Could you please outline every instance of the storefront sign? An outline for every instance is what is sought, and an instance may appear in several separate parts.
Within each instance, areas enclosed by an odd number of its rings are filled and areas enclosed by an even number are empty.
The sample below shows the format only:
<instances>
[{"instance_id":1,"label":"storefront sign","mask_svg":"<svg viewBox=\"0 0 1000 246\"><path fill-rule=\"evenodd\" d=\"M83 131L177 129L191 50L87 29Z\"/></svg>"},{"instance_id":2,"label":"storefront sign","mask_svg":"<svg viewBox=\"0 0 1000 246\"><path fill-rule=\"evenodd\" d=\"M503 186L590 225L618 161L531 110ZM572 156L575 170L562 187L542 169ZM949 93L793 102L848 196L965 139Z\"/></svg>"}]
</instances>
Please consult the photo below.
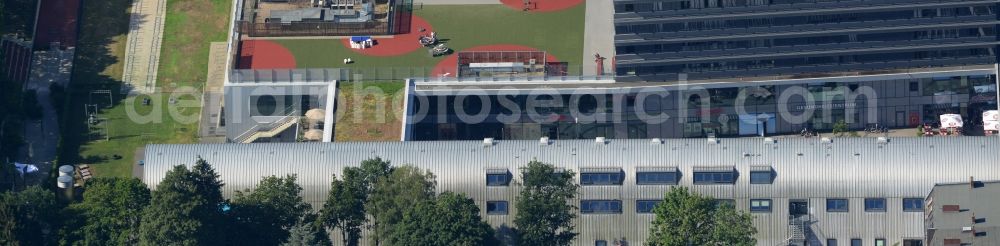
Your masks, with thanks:
<instances>
[{"instance_id":1,"label":"storefront sign","mask_svg":"<svg viewBox=\"0 0 1000 246\"><path fill-rule=\"evenodd\" d=\"M1000 122L1000 111L996 110L991 110L987 111L984 111L982 115L984 123L987 122Z\"/></svg>"},{"instance_id":2,"label":"storefront sign","mask_svg":"<svg viewBox=\"0 0 1000 246\"><path fill-rule=\"evenodd\" d=\"M948 128L958 128L963 127L963 121L961 115L955 114L942 114L944 115L940 115L940 119L941 127Z\"/></svg>"}]
</instances>

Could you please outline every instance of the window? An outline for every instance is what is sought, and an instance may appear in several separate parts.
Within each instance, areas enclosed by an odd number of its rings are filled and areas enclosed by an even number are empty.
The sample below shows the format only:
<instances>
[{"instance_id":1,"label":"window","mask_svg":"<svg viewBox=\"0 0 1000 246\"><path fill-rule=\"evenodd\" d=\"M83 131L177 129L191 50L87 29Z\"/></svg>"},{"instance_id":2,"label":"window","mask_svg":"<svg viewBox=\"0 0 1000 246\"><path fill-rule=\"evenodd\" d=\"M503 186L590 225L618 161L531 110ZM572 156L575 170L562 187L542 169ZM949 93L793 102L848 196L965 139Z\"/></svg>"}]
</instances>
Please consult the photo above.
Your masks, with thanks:
<instances>
[{"instance_id":1,"label":"window","mask_svg":"<svg viewBox=\"0 0 1000 246\"><path fill-rule=\"evenodd\" d=\"M636 172L636 184L641 185L677 185L677 172Z\"/></svg>"},{"instance_id":2,"label":"window","mask_svg":"<svg viewBox=\"0 0 1000 246\"><path fill-rule=\"evenodd\" d=\"M505 173L503 174L487 174L486 177L487 186L508 186L509 184L511 175Z\"/></svg>"},{"instance_id":3,"label":"window","mask_svg":"<svg viewBox=\"0 0 1000 246\"><path fill-rule=\"evenodd\" d=\"M862 240L860 239L851 239L851 246L862 246Z\"/></svg>"},{"instance_id":4,"label":"window","mask_svg":"<svg viewBox=\"0 0 1000 246\"><path fill-rule=\"evenodd\" d=\"M886 244L885 239L875 239L875 246L886 246Z\"/></svg>"},{"instance_id":5,"label":"window","mask_svg":"<svg viewBox=\"0 0 1000 246\"><path fill-rule=\"evenodd\" d=\"M594 213L621 213L621 201L617 200L581 200L581 204L580 207L581 213L587 214Z\"/></svg>"},{"instance_id":6,"label":"window","mask_svg":"<svg viewBox=\"0 0 1000 246\"><path fill-rule=\"evenodd\" d=\"M487 209L486 207L487 214L496 215L504 215L508 214L508 202L506 201L487 201L486 204Z\"/></svg>"},{"instance_id":7,"label":"window","mask_svg":"<svg viewBox=\"0 0 1000 246\"><path fill-rule=\"evenodd\" d=\"M772 182L772 172L770 171L751 171L750 174L750 183L753 184L771 184Z\"/></svg>"},{"instance_id":8,"label":"window","mask_svg":"<svg viewBox=\"0 0 1000 246\"><path fill-rule=\"evenodd\" d=\"M580 173L580 185L622 185L622 176L623 176L621 172L616 172L612 173Z\"/></svg>"},{"instance_id":9,"label":"window","mask_svg":"<svg viewBox=\"0 0 1000 246\"><path fill-rule=\"evenodd\" d=\"M924 199L922 198L904 198L903 201L903 211L906 212L923 212L924 210Z\"/></svg>"},{"instance_id":10,"label":"window","mask_svg":"<svg viewBox=\"0 0 1000 246\"><path fill-rule=\"evenodd\" d=\"M827 199L827 212L848 212L849 210L848 204L849 204L847 199Z\"/></svg>"},{"instance_id":11,"label":"window","mask_svg":"<svg viewBox=\"0 0 1000 246\"><path fill-rule=\"evenodd\" d=\"M919 86L918 82L910 82L909 85L909 91L912 92L917 92L919 90Z\"/></svg>"},{"instance_id":12,"label":"window","mask_svg":"<svg viewBox=\"0 0 1000 246\"><path fill-rule=\"evenodd\" d=\"M903 242L902 246L923 246L923 241L919 239L904 239Z\"/></svg>"},{"instance_id":13,"label":"window","mask_svg":"<svg viewBox=\"0 0 1000 246\"><path fill-rule=\"evenodd\" d=\"M636 203L636 212L639 213L652 213L653 210L656 206L662 200L637 200Z\"/></svg>"},{"instance_id":14,"label":"window","mask_svg":"<svg viewBox=\"0 0 1000 246\"><path fill-rule=\"evenodd\" d=\"M716 206L716 207L725 206L735 207L735 200L731 199L715 199L714 202Z\"/></svg>"},{"instance_id":15,"label":"window","mask_svg":"<svg viewBox=\"0 0 1000 246\"><path fill-rule=\"evenodd\" d=\"M885 212L886 210L886 200L883 198L866 198L864 201L865 208L865 212Z\"/></svg>"},{"instance_id":16,"label":"window","mask_svg":"<svg viewBox=\"0 0 1000 246\"><path fill-rule=\"evenodd\" d=\"M693 176L695 184L732 184L735 180L735 173L730 171L731 172L694 172Z\"/></svg>"},{"instance_id":17,"label":"window","mask_svg":"<svg viewBox=\"0 0 1000 246\"><path fill-rule=\"evenodd\" d=\"M750 202L750 211L753 212L771 212L771 200L769 199L752 199Z\"/></svg>"},{"instance_id":18,"label":"window","mask_svg":"<svg viewBox=\"0 0 1000 246\"><path fill-rule=\"evenodd\" d=\"M606 240L596 240L594 245L597 246L606 246L608 245Z\"/></svg>"},{"instance_id":19,"label":"window","mask_svg":"<svg viewBox=\"0 0 1000 246\"><path fill-rule=\"evenodd\" d=\"M827 241L826 246L837 246L837 240L835 239L827 239Z\"/></svg>"}]
</instances>

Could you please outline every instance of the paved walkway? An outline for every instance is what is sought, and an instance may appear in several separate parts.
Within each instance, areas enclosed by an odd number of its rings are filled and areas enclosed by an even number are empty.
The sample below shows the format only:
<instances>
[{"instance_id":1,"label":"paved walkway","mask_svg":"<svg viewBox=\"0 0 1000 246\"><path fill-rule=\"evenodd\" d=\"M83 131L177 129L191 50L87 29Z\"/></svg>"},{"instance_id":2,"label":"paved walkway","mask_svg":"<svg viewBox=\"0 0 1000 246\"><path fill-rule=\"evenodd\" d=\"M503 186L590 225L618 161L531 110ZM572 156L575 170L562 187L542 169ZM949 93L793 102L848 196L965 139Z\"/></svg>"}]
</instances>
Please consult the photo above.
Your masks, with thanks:
<instances>
[{"instance_id":1,"label":"paved walkway","mask_svg":"<svg viewBox=\"0 0 1000 246\"><path fill-rule=\"evenodd\" d=\"M40 174L26 181L31 184L46 180L51 168L51 162L56 159L59 134L58 117L51 99L49 85L54 84L59 84L65 87L69 83L72 67L74 49L38 51L34 53L31 75L25 89L36 91L38 104L42 110L42 118L38 120L25 120L24 125L24 139L25 143L20 152L18 162L36 164L40 170Z\"/></svg>"},{"instance_id":2,"label":"paved walkway","mask_svg":"<svg viewBox=\"0 0 1000 246\"><path fill-rule=\"evenodd\" d=\"M133 0L131 11L130 30L127 41L123 80L126 85L123 90L131 89L137 92L148 93L155 91L157 71L166 9L166 0Z\"/></svg>"},{"instance_id":3,"label":"paved walkway","mask_svg":"<svg viewBox=\"0 0 1000 246\"><path fill-rule=\"evenodd\" d=\"M604 62L604 73L612 73L614 50L614 26L613 22L614 14L613 4L611 0L586 0L586 9L583 60L583 75L598 75L594 54L597 53L606 58Z\"/></svg>"},{"instance_id":4,"label":"paved walkway","mask_svg":"<svg viewBox=\"0 0 1000 246\"><path fill-rule=\"evenodd\" d=\"M224 143L225 129L218 126L222 115L221 111L223 96L223 88L225 81L227 50L227 42L212 42L210 48L207 80L203 98L201 118L199 128L199 136L202 142L219 142L220 138Z\"/></svg>"}]
</instances>

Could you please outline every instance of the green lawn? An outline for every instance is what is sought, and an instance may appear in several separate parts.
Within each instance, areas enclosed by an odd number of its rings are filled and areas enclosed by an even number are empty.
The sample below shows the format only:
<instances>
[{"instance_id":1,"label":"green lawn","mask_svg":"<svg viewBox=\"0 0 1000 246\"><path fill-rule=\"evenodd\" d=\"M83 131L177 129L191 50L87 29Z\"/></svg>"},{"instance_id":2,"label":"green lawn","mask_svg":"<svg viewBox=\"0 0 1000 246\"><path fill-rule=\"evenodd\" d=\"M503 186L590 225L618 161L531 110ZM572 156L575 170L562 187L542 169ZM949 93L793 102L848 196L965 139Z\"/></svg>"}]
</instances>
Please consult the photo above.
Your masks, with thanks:
<instances>
[{"instance_id":1,"label":"green lawn","mask_svg":"<svg viewBox=\"0 0 1000 246\"><path fill-rule=\"evenodd\" d=\"M196 143L198 113L201 109L197 106L201 99L190 95L178 97L179 101L194 100L194 107L177 107L179 114L192 117L193 121L181 122L176 118L170 115L168 108L180 104L169 105L169 93L158 93L153 95L136 97L129 103L116 97L115 107L101 111L98 118L107 119L97 125L77 124L72 125L74 133L64 135L64 140L72 140L83 144L79 146L76 163L89 164L93 168L95 175L103 177L111 176L118 177L128 177L132 175L132 164L137 160L134 156L136 150L148 144L161 143ZM81 110L70 111L69 119L75 122L86 122L87 118ZM74 98L82 99L73 104L80 105L88 102L85 91L78 91ZM142 105L142 98L151 98L151 105ZM143 117L133 117L128 114L130 110ZM136 119L152 119L152 122L142 122ZM154 108L159 108L160 113L153 112ZM122 157L116 159L115 154Z\"/></svg>"},{"instance_id":2,"label":"green lawn","mask_svg":"<svg viewBox=\"0 0 1000 246\"><path fill-rule=\"evenodd\" d=\"M167 12L161 49L160 66L157 74L159 87L168 87L191 86L203 89L207 73L208 59L211 42L221 42L226 41L231 7L231 0L169 0L167 6Z\"/></svg>"},{"instance_id":3,"label":"green lawn","mask_svg":"<svg viewBox=\"0 0 1000 246\"><path fill-rule=\"evenodd\" d=\"M120 88L129 19L129 0L104 0L100 1L84 1L81 27L69 97L60 119L62 130L59 161L66 164L91 164L96 176L111 176L126 177L131 176L136 150L150 143L196 143L198 107L179 108L182 115L194 115L194 121L181 123L178 119L170 116L168 109L170 95L166 93L180 86L203 87L207 71L208 49L212 41L225 41L230 2L225 0L169 0L158 78L162 93L151 95L155 99L150 106L140 104L144 95L134 99L133 104L125 104L124 95L116 94L114 103L101 111L96 117L106 119L104 125L89 126L82 105L94 103L104 103L106 99L92 101L90 91L97 89L107 89L117 93ZM157 107L161 109L159 120L145 123L130 118L127 112L129 108L143 116ZM200 100L200 90L196 96L179 97L184 101L188 99Z\"/></svg>"},{"instance_id":4,"label":"green lawn","mask_svg":"<svg viewBox=\"0 0 1000 246\"><path fill-rule=\"evenodd\" d=\"M360 141L399 141L402 123L402 112L397 112L392 110L402 108L402 98L399 94L404 93L404 83L397 81L380 81L378 82L339 82L338 87L338 95L337 106L340 110L337 115L335 141L339 142ZM360 91L369 95L363 98L354 96ZM383 93L377 94L367 92L376 89ZM382 109L377 108L380 103L386 106Z\"/></svg>"},{"instance_id":5,"label":"green lawn","mask_svg":"<svg viewBox=\"0 0 1000 246\"><path fill-rule=\"evenodd\" d=\"M427 20L442 39L447 39L447 45L456 51L477 46L497 44L512 44L533 47L547 52L563 62L568 62L571 68L576 67L570 73L578 72L582 61L585 8L584 4L563 11L544 13L525 12L514 10L502 5L429 5L414 11L414 14ZM420 76L421 71L428 71L445 57L431 58L425 50L421 49L403 56L391 57L367 57L354 52L340 43L340 40L293 39L276 41L289 49L296 56L296 66L303 68L332 67L344 67L341 58L350 57L356 62L348 67L364 69L395 67L415 70L415 75Z\"/></svg>"}]
</instances>

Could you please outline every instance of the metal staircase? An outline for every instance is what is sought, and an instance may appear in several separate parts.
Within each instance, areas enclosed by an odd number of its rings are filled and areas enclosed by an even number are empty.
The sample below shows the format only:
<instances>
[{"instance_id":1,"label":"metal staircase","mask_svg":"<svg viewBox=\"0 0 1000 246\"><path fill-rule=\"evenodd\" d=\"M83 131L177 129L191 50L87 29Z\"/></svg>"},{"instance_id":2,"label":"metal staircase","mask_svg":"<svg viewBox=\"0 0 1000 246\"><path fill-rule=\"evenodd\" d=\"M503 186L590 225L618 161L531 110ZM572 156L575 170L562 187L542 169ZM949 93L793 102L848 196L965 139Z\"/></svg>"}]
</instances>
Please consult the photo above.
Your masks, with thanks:
<instances>
[{"instance_id":1,"label":"metal staircase","mask_svg":"<svg viewBox=\"0 0 1000 246\"><path fill-rule=\"evenodd\" d=\"M790 216L788 222L788 237L782 245L798 245L800 246L805 245L808 240L807 235L809 228L809 224L810 218L807 214L802 216L795 216L797 217Z\"/></svg>"},{"instance_id":2,"label":"metal staircase","mask_svg":"<svg viewBox=\"0 0 1000 246\"><path fill-rule=\"evenodd\" d=\"M293 113L285 116L280 119L268 124L255 126L233 139L233 142L238 143L251 143L259 139L274 137L278 135L299 122L299 117Z\"/></svg>"}]
</instances>

